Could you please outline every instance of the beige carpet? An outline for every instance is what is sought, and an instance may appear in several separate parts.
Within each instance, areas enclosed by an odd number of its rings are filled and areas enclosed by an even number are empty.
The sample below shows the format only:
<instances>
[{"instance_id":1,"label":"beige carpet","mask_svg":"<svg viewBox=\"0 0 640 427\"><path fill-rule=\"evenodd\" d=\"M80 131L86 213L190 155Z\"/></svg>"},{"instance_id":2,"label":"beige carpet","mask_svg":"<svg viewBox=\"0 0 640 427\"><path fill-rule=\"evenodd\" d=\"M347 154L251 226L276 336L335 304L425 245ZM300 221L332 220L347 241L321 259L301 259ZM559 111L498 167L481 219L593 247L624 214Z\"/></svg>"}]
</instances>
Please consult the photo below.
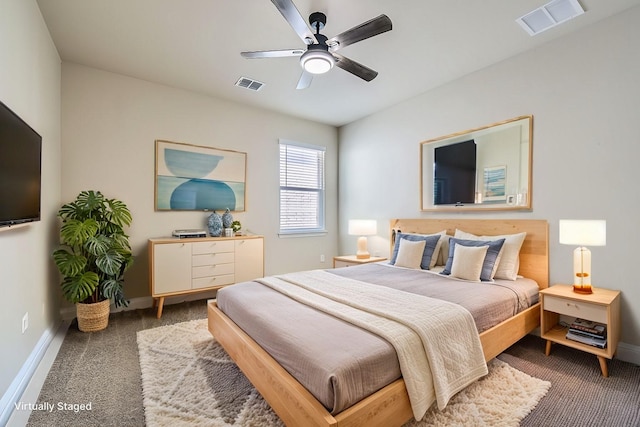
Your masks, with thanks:
<instances>
[{"instance_id":1,"label":"beige carpet","mask_svg":"<svg viewBox=\"0 0 640 427\"><path fill-rule=\"evenodd\" d=\"M170 426L241 426L245 427L282 426L281 422L219 345L208 332L206 320L196 320L173 325L139 331L137 337L142 378L144 408L147 427ZM430 411L422 421L407 423L410 427L442 426L518 426L520 421L532 410L549 389L550 383L527 375L498 360L490 361L488 375L456 395L444 411Z\"/></svg>"}]
</instances>

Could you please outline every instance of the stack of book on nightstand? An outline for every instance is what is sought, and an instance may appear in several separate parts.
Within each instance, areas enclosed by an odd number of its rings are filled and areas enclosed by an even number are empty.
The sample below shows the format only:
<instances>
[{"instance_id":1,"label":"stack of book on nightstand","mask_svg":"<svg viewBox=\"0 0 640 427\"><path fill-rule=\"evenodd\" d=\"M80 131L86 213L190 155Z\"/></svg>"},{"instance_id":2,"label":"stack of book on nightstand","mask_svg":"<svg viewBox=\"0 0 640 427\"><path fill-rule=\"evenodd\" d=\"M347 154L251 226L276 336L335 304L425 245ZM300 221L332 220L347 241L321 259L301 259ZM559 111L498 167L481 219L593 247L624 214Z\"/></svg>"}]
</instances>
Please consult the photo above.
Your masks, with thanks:
<instances>
[{"instance_id":1,"label":"stack of book on nightstand","mask_svg":"<svg viewBox=\"0 0 640 427\"><path fill-rule=\"evenodd\" d=\"M607 334L606 325L584 319L576 318L570 325L566 338L572 340L600 348L606 348L607 344Z\"/></svg>"}]
</instances>

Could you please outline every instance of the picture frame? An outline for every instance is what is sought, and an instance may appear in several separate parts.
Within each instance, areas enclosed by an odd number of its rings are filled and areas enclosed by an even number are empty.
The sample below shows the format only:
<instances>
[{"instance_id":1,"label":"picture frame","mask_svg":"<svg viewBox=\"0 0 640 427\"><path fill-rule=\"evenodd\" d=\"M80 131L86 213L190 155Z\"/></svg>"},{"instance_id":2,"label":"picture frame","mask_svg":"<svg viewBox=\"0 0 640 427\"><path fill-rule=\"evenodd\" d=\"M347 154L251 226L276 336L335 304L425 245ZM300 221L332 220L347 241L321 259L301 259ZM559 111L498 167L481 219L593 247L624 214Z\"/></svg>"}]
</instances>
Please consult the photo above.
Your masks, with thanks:
<instances>
[{"instance_id":1,"label":"picture frame","mask_svg":"<svg viewBox=\"0 0 640 427\"><path fill-rule=\"evenodd\" d=\"M502 165L499 166L485 167L483 173L484 190L483 191L483 201L504 201L507 199L506 190L506 166Z\"/></svg>"},{"instance_id":2,"label":"picture frame","mask_svg":"<svg viewBox=\"0 0 640 427\"><path fill-rule=\"evenodd\" d=\"M245 211L246 201L246 161L247 153L230 150L162 140L155 140L155 211L202 211L227 210L238 212Z\"/></svg>"}]
</instances>

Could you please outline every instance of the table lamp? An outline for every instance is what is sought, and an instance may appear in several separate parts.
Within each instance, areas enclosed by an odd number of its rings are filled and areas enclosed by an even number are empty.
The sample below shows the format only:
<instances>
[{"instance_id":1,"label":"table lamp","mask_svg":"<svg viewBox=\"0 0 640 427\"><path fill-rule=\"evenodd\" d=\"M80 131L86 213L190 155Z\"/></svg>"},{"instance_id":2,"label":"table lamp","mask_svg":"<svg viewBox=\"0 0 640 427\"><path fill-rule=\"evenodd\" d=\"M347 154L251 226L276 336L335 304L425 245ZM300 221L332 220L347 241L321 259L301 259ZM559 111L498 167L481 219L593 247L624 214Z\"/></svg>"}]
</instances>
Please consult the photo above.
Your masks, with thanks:
<instances>
[{"instance_id":1,"label":"table lamp","mask_svg":"<svg viewBox=\"0 0 640 427\"><path fill-rule=\"evenodd\" d=\"M559 243L580 246L574 250L574 258L573 263L574 277L573 288L574 292L585 294L592 294L591 275L591 251L584 246L606 246L606 220L559 220Z\"/></svg>"},{"instance_id":2,"label":"table lamp","mask_svg":"<svg viewBox=\"0 0 640 427\"><path fill-rule=\"evenodd\" d=\"M367 259L371 257L367 249L367 235L377 235L377 224L375 220L349 220L348 227L348 234L359 236L357 243L356 259Z\"/></svg>"}]
</instances>

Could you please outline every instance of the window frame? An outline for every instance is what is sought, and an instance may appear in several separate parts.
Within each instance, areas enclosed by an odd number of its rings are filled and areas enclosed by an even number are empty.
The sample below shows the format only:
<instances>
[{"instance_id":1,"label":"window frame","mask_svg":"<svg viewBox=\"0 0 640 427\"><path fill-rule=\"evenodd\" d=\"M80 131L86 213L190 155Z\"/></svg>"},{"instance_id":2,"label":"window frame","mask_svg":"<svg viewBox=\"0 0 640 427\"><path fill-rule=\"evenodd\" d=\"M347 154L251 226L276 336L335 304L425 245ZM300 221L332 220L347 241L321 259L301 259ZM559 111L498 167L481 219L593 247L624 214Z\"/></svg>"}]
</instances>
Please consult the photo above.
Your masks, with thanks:
<instances>
[{"instance_id":1,"label":"window frame","mask_svg":"<svg viewBox=\"0 0 640 427\"><path fill-rule=\"evenodd\" d=\"M279 139L278 147L279 151L279 216L278 235L281 237L298 237L322 235L327 234L326 227L326 147L283 139ZM321 175L318 179L319 188L311 188L304 186L292 186L283 185L283 166L286 166L286 159L283 163L283 155L282 151L283 147L293 147L304 150L315 151L315 155L319 155L320 169L315 172ZM316 208L317 219L315 227L307 227L283 228L283 223L282 219L283 211L283 191L301 191L314 193L318 194L318 198Z\"/></svg>"}]
</instances>

